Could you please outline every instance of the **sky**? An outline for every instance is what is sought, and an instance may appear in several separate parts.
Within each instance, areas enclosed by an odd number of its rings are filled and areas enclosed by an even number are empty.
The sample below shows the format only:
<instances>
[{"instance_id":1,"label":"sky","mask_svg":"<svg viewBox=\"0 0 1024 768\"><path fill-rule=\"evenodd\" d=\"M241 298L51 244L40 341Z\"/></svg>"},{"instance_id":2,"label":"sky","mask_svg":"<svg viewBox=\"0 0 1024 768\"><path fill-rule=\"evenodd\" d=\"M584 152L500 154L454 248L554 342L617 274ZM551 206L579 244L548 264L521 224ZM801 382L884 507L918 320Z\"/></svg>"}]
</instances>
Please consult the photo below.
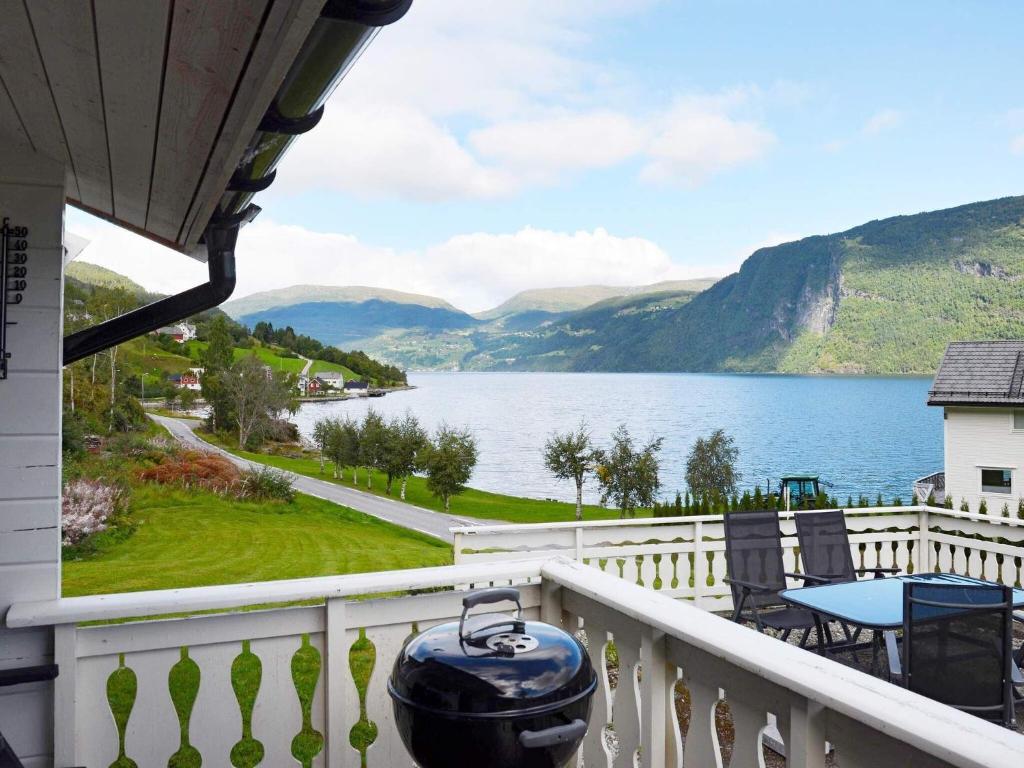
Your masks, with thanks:
<instances>
[{"instance_id":1,"label":"sky","mask_svg":"<svg viewBox=\"0 0 1024 768\"><path fill-rule=\"evenodd\" d=\"M729 274L755 249L814 234L836 232L878 218L1024 193L1024 48L1019 42L1024 6L1019 0L840 1L806 0L415 0L406 18L383 30L330 99L321 124L296 142L281 164L275 184L255 200L264 210L239 236L237 297L292 284L368 285L439 296L468 311L486 310L523 289L599 283L621 285ZM67 228L94 241L80 257L126 274L152 291L176 292L205 280L205 267L78 211L68 212Z\"/></svg>"}]
</instances>

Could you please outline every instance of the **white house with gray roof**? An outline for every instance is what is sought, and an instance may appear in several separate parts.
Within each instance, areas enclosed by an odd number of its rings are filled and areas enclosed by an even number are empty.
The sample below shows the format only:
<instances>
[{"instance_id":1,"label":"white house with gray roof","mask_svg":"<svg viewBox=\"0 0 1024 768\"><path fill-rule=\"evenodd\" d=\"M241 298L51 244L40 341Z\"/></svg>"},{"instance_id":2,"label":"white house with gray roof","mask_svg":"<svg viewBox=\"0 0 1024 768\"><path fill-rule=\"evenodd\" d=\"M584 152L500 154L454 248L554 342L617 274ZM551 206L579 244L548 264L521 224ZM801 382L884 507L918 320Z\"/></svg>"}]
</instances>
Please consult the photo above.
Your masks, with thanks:
<instances>
[{"instance_id":1,"label":"white house with gray roof","mask_svg":"<svg viewBox=\"0 0 1024 768\"><path fill-rule=\"evenodd\" d=\"M944 409L944 477L922 478L942 487L957 508L966 499L971 512L977 512L983 498L990 514L1001 514L1004 504L1015 517L1019 501L1024 495L1024 341L955 341L948 346L929 393L928 404Z\"/></svg>"}]
</instances>

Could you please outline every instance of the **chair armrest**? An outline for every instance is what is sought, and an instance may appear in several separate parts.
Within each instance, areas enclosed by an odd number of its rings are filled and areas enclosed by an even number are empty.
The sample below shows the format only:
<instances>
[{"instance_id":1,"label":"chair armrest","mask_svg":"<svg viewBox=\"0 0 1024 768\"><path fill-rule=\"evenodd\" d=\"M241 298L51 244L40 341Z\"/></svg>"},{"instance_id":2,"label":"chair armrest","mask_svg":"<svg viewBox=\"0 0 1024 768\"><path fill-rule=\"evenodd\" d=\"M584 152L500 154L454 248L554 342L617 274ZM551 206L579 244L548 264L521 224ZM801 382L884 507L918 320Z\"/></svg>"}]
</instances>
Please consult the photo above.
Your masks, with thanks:
<instances>
[{"instance_id":1,"label":"chair armrest","mask_svg":"<svg viewBox=\"0 0 1024 768\"><path fill-rule=\"evenodd\" d=\"M791 578L800 579L805 581L811 581L820 584L827 584L831 583L831 579L826 576L819 576L807 574L795 573L785 573L784 575Z\"/></svg>"},{"instance_id":2,"label":"chair armrest","mask_svg":"<svg viewBox=\"0 0 1024 768\"><path fill-rule=\"evenodd\" d=\"M763 584L752 582L747 582L729 577L725 577L723 581L729 584L734 584L750 591L765 592L774 592L778 590Z\"/></svg>"},{"instance_id":3,"label":"chair armrest","mask_svg":"<svg viewBox=\"0 0 1024 768\"><path fill-rule=\"evenodd\" d=\"M0 686L7 686L23 684L33 682L54 680L58 675L58 664L35 666L0 670Z\"/></svg>"},{"instance_id":4,"label":"chair armrest","mask_svg":"<svg viewBox=\"0 0 1024 768\"><path fill-rule=\"evenodd\" d=\"M902 678L902 673L901 660L896 636L894 631L885 631L884 635L890 675L893 678Z\"/></svg>"},{"instance_id":5,"label":"chair armrest","mask_svg":"<svg viewBox=\"0 0 1024 768\"><path fill-rule=\"evenodd\" d=\"M1024 611L1017 611L1012 614L1014 620L1020 622L1024 623Z\"/></svg>"}]
</instances>

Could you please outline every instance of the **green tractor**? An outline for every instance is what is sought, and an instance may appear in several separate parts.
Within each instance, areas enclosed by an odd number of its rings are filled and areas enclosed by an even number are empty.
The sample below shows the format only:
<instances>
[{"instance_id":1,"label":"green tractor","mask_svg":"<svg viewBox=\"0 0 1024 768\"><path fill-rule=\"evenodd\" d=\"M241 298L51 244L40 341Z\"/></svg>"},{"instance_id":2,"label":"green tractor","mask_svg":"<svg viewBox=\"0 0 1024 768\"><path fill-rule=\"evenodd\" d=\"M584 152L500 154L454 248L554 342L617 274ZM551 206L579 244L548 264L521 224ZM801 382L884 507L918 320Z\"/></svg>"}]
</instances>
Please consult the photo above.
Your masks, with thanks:
<instances>
[{"instance_id":1,"label":"green tractor","mask_svg":"<svg viewBox=\"0 0 1024 768\"><path fill-rule=\"evenodd\" d=\"M819 476L801 475L781 477L779 488L779 495L783 499L786 509L813 509L820 492L821 483Z\"/></svg>"}]
</instances>

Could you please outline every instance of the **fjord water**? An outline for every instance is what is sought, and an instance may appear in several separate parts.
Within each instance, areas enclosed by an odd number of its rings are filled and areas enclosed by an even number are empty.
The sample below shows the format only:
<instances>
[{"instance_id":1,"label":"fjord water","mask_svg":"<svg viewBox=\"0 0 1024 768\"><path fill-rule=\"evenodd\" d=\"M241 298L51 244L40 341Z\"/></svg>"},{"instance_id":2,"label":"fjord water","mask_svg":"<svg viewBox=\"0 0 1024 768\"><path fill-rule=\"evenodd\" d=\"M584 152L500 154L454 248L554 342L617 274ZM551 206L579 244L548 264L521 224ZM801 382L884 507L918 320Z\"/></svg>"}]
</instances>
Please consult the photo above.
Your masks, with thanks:
<instances>
[{"instance_id":1,"label":"fjord water","mask_svg":"<svg viewBox=\"0 0 1024 768\"><path fill-rule=\"evenodd\" d=\"M599 445L605 445L617 424L625 423L637 440L664 437L661 478L666 499L683 487L685 457L695 439L720 427L736 439L744 489L772 480L773 488L782 474L815 473L834 486L828 490L844 503L848 495L897 496L910 503L912 480L942 468L942 411L925 405L930 379L920 378L780 376L776 375L548 373L413 373L408 380L416 389L376 398L304 405L295 420L307 438L316 419L349 413L360 419L370 407L390 417L412 412L431 430L441 423L470 426L479 441L480 459L471 483L474 487L513 495L573 500L573 484L554 480L543 466L542 448L551 431L573 428L584 418ZM587 499L597 501L596 482L590 479Z\"/></svg>"}]
</instances>

